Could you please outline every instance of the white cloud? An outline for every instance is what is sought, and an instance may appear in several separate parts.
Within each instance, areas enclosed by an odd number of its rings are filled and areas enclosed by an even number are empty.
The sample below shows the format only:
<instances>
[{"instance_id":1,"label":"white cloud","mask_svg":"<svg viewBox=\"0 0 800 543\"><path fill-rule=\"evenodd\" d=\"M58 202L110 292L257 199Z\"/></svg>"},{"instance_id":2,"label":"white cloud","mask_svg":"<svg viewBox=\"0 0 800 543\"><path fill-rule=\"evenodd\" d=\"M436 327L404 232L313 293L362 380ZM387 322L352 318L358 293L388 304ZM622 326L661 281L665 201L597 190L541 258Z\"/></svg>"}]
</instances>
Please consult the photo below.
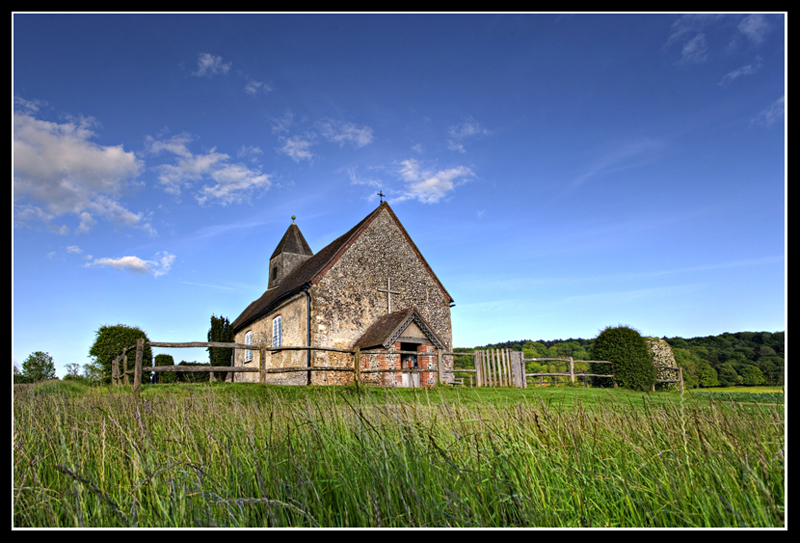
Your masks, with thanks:
<instances>
[{"instance_id":1,"label":"white cloud","mask_svg":"<svg viewBox=\"0 0 800 543\"><path fill-rule=\"evenodd\" d=\"M696 14L680 16L673 24L671 28L671 33L664 48L668 48L677 43L681 45L681 63L688 64L696 64L704 62L708 59L708 47L706 41L706 37L703 31L705 27L713 22L717 17L716 15Z\"/></svg>"},{"instance_id":2,"label":"white cloud","mask_svg":"<svg viewBox=\"0 0 800 543\"><path fill-rule=\"evenodd\" d=\"M14 196L17 209L15 219L21 225L33 219L44 222L50 230L69 231L66 226L56 227L50 222L58 216L73 214L81 217L80 231L87 231L95 222L87 212L91 211L111 221L152 230L140 214L133 213L122 206L117 199L129 188L129 181L137 177L142 169L142 163L133 152L125 152L122 146L101 146L89 141L96 134L91 130L97 123L91 118L71 119L62 124L40 120L24 113L16 112L14 116L13 169Z\"/></svg>"},{"instance_id":3,"label":"white cloud","mask_svg":"<svg viewBox=\"0 0 800 543\"><path fill-rule=\"evenodd\" d=\"M470 168L463 166L437 171L427 170L415 159L408 159L401 162L401 166L399 172L402 179L406 182L406 186L399 196L392 200L399 202L415 199L421 202L430 204L439 202L455 189L455 187L476 176Z\"/></svg>"},{"instance_id":4,"label":"white cloud","mask_svg":"<svg viewBox=\"0 0 800 543\"><path fill-rule=\"evenodd\" d=\"M700 33L684 43L682 50L682 61L689 63L699 63L705 61L708 57L708 49L704 34Z\"/></svg>"},{"instance_id":5,"label":"white cloud","mask_svg":"<svg viewBox=\"0 0 800 543\"><path fill-rule=\"evenodd\" d=\"M785 97L782 96L760 112L754 122L768 126L770 126L780 121L784 118L785 112Z\"/></svg>"},{"instance_id":6,"label":"white cloud","mask_svg":"<svg viewBox=\"0 0 800 543\"><path fill-rule=\"evenodd\" d=\"M272 90L270 86L265 83L248 79L248 80L245 86L245 92L249 95L254 96L260 93L266 94Z\"/></svg>"},{"instance_id":7,"label":"white cloud","mask_svg":"<svg viewBox=\"0 0 800 543\"><path fill-rule=\"evenodd\" d=\"M447 130L450 137L448 140L448 149L464 153L466 152L464 145L461 141L465 139L481 135L486 135L490 132L474 119L470 116L466 121L452 126Z\"/></svg>"},{"instance_id":8,"label":"white cloud","mask_svg":"<svg viewBox=\"0 0 800 543\"><path fill-rule=\"evenodd\" d=\"M73 254L81 254L83 251L77 246L68 246L66 249L68 253Z\"/></svg>"},{"instance_id":9,"label":"white cloud","mask_svg":"<svg viewBox=\"0 0 800 543\"><path fill-rule=\"evenodd\" d=\"M457 139L461 139L478 135L484 135L489 134L489 131L471 117L469 119L456 125L451 126L448 132L450 136Z\"/></svg>"},{"instance_id":10,"label":"white cloud","mask_svg":"<svg viewBox=\"0 0 800 543\"><path fill-rule=\"evenodd\" d=\"M739 23L738 30L753 42L757 44L762 42L766 33L770 31L771 28L764 15L760 14L753 14L746 17Z\"/></svg>"},{"instance_id":11,"label":"white cloud","mask_svg":"<svg viewBox=\"0 0 800 543\"><path fill-rule=\"evenodd\" d=\"M741 67L726 74L720 82L720 86L726 87L734 80L739 77L747 75L751 75L758 71L762 66L761 58L759 55L753 63Z\"/></svg>"},{"instance_id":12,"label":"white cloud","mask_svg":"<svg viewBox=\"0 0 800 543\"><path fill-rule=\"evenodd\" d=\"M371 143L374 138L373 133L371 128L365 126L360 128L352 123L342 123L330 120L324 120L319 123L321 135L330 141L338 143L342 146L346 143L351 143L357 148L365 146Z\"/></svg>"},{"instance_id":13,"label":"white cloud","mask_svg":"<svg viewBox=\"0 0 800 543\"><path fill-rule=\"evenodd\" d=\"M210 77L221 74L226 74L230 70L231 64L230 62L227 63L223 62L222 57L206 53L200 53L198 58L197 69L192 75Z\"/></svg>"},{"instance_id":14,"label":"white cloud","mask_svg":"<svg viewBox=\"0 0 800 543\"><path fill-rule=\"evenodd\" d=\"M293 114L287 111L281 118L272 118L272 132L276 134L288 132L289 128L294 125Z\"/></svg>"},{"instance_id":15,"label":"white cloud","mask_svg":"<svg viewBox=\"0 0 800 543\"><path fill-rule=\"evenodd\" d=\"M352 185L364 185L379 188L383 187L383 182L379 179L372 178L360 176L358 175L355 167L351 167L346 169Z\"/></svg>"},{"instance_id":16,"label":"white cloud","mask_svg":"<svg viewBox=\"0 0 800 543\"><path fill-rule=\"evenodd\" d=\"M252 168L240 163L231 163L229 155L217 152L215 147L203 154L194 154L187 148L192 138L184 133L165 140L157 140L149 136L146 138L147 150L155 154L165 151L176 155L175 162L156 166L159 181L166 192L178 196L186 189L194 189L196 184L202 185L196 189L195 197L200 203L215 202L224 205L246 201L255 192L269 189L271 185L271 176L263 173L257 168ZM256 155L262 153L258 147L247 147L243 146L237 155L241 158L246 155Z\"/></svg>"},{"instance_id":17,"label":"white cloud","mask_svg":"<svg viewBox=\"0 0 800 543\"><path fill-rule=\"evenodd\" d=\"M155 255L157 260L144 260L135 256L125 256L118 258L99 258L90 263L86 263L83 267L110 267L118 270L125 271L135 274L151 274L157 277L168 273L176 257L168 252L160 252Z\"/></svg>"},{"instance_id":18,"label":"white cloud","mask_svg":"<svg viewBox=\"0 0 800 543\"><path fill-rule=\"evenodd\" d=\"M287 138L282 138L283 146L277 151L284 153L298 163L303 160L311 161L314 157L313 153L311 153L310 148L313 144L313 135L301 137L297 135Z\"/></svg>"}]
</instances>

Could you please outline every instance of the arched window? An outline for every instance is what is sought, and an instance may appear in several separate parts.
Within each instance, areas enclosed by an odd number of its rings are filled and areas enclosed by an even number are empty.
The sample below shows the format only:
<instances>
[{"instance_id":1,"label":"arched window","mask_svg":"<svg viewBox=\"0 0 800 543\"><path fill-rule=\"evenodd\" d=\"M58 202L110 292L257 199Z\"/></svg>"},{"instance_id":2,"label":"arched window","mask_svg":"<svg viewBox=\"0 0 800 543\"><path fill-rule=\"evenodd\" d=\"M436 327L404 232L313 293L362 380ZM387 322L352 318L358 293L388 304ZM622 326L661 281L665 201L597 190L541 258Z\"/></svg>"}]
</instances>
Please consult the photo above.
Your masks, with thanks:
<instances>
[{"instance_id":1,"label":"arched window","mask_svg":"<svg viewBox=\"0 0 800 543\"><path fill-rule=\"evenodd\" d=\"M281 316L276 316L273 320L272 347L281 347Z\"/></svg>"},{"instance_id":2,"label":"arched window","mask_svg":"<svg viewBox=\"0 0 800 543\"><path fill-rule=\"evenodd\" d=\"M252 331L248 331L245 336L245 344L248 345L253 345L252 340L253 338ZM246 349L245 354L245 362L249 362L252 361L252 351Z\"/></svg>"}]
</instances>

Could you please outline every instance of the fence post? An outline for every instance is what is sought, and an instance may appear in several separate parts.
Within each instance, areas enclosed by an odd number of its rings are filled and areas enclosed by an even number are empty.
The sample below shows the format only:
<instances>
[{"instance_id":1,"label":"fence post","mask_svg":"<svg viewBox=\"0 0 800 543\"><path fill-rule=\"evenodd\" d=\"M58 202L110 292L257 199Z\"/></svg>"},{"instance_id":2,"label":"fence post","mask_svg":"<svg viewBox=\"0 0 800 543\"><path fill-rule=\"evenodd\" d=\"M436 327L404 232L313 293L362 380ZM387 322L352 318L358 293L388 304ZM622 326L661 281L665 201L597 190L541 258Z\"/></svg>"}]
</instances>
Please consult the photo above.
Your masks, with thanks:
<instances>
[{"instance_id":1,"label":"fence post","mask_svg":"<svg viewBox=\"0 0 800 543\"><path fill-rule=\"evenodd\" d=\"M475 371L476 381L476 387L482 387L482 379L481 362L480 351L473 351L473 364Z\"/></svg>"},{"instance_id":2,"label":"fence post","mask_svg":"<svg viewBox=\"0 0 800 543\"><path fill-rule=\"evenodd\" d=\"M574 366L574 361L572 356L570 356L569 359L569 368L571 383L575 383Z\"/></svg>"},{"instance_id":3,"label":"fence post","mask_svg":"<svg viewBox=\"0 0 800 543\"><path fill-rule=\"evenodd\" d=\"M355 347L354 352L354 379L357 388L361 383L361 371L360 362L361 356L360 351L360 347Z\"/></svg>"},{"instance_id":4,"label":"fence post","mask_svg":"<svg viewBox=\"0 0 800 543\"><path fill-rule=\"evenodd\" d=\"M266 384L266 344L263 344L259 350L259 360L260 376L259 381L262 385Z\"/></svg>"},{"instance_id":5,"label":"fence post","mask_svg":"<svg viewBox=\"0 0 800 543\"><path fill-rule=\"evenodd\" d=\"M443 358L441 349L437 349L437 385L441 385L443 380L443 371L442 364Z\"/></svg>"},{"instance_id":6,"label":"fence post","mask_svg":"<svg viewBox=\"0 0 800 543\"><path fill-rule=\"evenodd\" d=\"M140 392L141 382L142 366L144 343L144 338L138 338L136 348L136 355L135 362L133 391L134 395L138 396Z\"/></svg>"},{"instance_id":7,"label":"fence post","mask_svg":"<svg viewBox=\"0 0 800 543\"><path fill-rule=\"evenodd\" d=\"M119 356L116 356L112 362L112 373L111 377L112 383L115 386L119 384L118 382L119 378L118 376L119 372Z\"/></svg>"},{"instance_id":8,"label":"fence post","mask_svg":"<svg viewBox=\"0 0 800 543\"><path fill-rule=\"evenodd\" d=\"M684 392L684 387L683 372L681 367L679 367L679 385L680 393L683 394Z\"/></svg>"},{"instance_id":9,"label":"fence post","mask_svg":"<svg viewBox=\"0 0 800 543\"><path fill-rule=\"evenodd\" d=\"M128 380L128 376L127 355L127 350L123 355L123 379L124 383L126 386L129 384Z\"/></svg>"}]
</instances>

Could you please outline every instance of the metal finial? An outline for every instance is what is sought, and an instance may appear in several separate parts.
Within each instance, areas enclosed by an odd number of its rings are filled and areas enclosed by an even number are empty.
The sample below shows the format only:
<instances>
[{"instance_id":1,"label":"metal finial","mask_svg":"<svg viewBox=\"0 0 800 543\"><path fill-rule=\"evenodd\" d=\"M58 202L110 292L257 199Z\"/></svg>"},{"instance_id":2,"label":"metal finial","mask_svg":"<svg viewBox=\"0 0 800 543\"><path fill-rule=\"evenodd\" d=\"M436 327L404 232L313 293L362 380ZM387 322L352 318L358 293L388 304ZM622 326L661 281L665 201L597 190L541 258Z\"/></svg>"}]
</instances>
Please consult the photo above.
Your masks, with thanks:
<instances>
[{"instance_id":1,"label":"metal finial","mask_svg":"<svg viewBox=\"0 0 800 543\"><path fill-rule=\"evenodd\" d=\"M293 224L296 218L295 214L294 216L293 214L292 217L291 216L293 222Z\"/></svg>"}]
</instances>

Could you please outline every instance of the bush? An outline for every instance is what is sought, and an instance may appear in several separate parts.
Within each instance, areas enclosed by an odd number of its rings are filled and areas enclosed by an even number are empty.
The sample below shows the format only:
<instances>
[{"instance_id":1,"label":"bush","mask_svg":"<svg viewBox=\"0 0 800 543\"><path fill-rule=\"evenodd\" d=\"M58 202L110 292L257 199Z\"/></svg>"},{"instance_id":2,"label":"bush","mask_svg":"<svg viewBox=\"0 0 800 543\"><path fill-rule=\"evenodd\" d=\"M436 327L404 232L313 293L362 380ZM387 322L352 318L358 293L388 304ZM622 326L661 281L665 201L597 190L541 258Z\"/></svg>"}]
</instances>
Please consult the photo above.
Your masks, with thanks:
<instances>
[{"instance_id":1,"label":"bush","mask_svg":"<svg viewBox=\"0 0 800 543\"><path fill-rule=\"evenodd\" d=\"M96 332L96 339L89 352L90 356L95 357L95 361L102 367L103 373L102 383L107 384L111 382L111 373L112 361L127 347L135 346L138 338L143 338L146 342L150 342L146 334L141 329L120 324L115 326L101 326ZM152 352L150 346L145 346L143 353L143 366L150 366L152 361ZM135 357L135 350L128 351L128 370L133 369ZM122 364L119 369L122 370Z\"/></svg>"},{"instance_id":2,"label":"bush","mask_svg":"<svg viewBox=\"0 0 800 543\"><path fill-rule=\"evenodd\" d=\"M165 384L170 383L175 383L177 380L177 374L174 372L156 372L156 382ZM175 365L173 357L167 354L159 354L155 356L155 366L171 366Z\"/></svg>"},{"instance_id":3,"label":"bush","mask_svg":"<svg viewBox=\"0 0 800 543\"><path fill-rule=\"evenodd\" d=\"M618 386L632 390L650 391L655 384L656 374L651 353L644 338L635 330L627 326L619 325L614 327L608 327L601 332L595 340L593 345L592 356L593 360L604 360L613 362L612 372L615 376L614 380ZM594 365L598 371L593 369L592 373L604 373L608 371L607 366Z\"/></svg>"}]
</instances>

